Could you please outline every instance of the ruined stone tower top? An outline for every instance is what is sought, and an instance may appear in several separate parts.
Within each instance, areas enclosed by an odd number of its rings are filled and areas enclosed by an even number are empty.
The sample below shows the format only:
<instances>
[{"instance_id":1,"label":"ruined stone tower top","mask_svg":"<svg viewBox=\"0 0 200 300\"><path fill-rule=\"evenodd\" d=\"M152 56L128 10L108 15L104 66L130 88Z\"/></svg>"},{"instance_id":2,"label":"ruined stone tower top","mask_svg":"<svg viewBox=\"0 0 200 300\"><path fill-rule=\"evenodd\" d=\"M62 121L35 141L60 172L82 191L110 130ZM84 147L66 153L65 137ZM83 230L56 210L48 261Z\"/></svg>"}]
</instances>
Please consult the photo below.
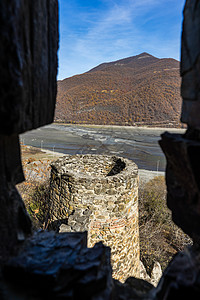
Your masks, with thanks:
<instances>
[{"instance_id":1,"label":"ruined stone tower top","mask_svg":"<svg viewBox=\"0 0 200 300\"><path fill-rule=\"evenodd\" d=\"M135 177L138 173L138 169L134 162L123 158L123 159L115 156L99 155L77 155L71 156L68 155L63 158L59 159L52 163L52 168L61 175L67 174L72 176L88 178L93 179L98 178L98 181L101 177L101 179L116 175L117 178L124 177L125 174L130 175L132 174Z\"/></svg>"}]
</instances>

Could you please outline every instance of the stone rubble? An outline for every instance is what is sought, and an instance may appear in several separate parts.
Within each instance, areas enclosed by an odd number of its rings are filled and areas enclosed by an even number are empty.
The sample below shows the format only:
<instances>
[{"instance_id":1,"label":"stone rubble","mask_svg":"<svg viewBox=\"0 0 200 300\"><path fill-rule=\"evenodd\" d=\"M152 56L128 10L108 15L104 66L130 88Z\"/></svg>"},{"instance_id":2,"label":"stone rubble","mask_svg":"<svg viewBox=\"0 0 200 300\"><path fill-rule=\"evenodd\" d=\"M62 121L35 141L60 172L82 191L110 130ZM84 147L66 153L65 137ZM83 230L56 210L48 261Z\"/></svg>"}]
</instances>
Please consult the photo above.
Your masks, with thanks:
<instances>
[{"instance_id":1,"label":"stone rubble","mask_svg":"<svg viewBox=\"0 0 200 300\"><path fill-rule=\"evenodd\" d=\"M148 275L146 270L145 267L141 261L140 262L140 279L142 279L148 282L154 286L156 287L157 286L159 282L161 277L162 277L162 270L159 262L155 262L152 269L151 274L151 276Z\"/></svg>"}]
</instances>

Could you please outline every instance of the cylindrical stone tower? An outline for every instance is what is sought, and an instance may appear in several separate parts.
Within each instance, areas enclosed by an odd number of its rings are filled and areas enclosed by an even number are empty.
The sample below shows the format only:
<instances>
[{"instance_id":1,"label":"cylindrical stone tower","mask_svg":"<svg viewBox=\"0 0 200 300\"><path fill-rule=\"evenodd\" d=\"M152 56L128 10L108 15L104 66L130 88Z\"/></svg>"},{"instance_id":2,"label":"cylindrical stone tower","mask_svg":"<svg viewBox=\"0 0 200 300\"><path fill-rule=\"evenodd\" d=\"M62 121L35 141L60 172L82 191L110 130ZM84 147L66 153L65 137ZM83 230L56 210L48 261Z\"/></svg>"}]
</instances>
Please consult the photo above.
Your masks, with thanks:
<instances>
[{"instance_id":1,"label":"cylindrical stone tower","mask_svg":"<svg viewBox=\"0 0 200 300\"><path fill-rule=\"evenodd\" d=\"M51 179L50 216L52 224L66 224L65 231L88 231L88 247L93 247L95 243L101 241L111 248L111 259L113 270L113 277L123 282L130 276L139 277L139 268L140 264L139 253L138 203L138 169L135 163L129 160L120 157L101 155L69 155L59 159L52 164Z\"/></svg>"}]
</instances>

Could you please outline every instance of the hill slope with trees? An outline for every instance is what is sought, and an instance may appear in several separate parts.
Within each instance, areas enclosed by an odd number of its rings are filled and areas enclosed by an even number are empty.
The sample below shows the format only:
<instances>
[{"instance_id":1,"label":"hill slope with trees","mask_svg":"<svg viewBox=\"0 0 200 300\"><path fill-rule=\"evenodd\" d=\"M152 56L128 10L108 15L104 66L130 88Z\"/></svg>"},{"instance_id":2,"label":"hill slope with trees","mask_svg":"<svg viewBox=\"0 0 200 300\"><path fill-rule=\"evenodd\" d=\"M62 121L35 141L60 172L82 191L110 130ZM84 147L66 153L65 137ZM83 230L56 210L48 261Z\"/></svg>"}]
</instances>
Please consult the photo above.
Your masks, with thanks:
<instances>
[{"instance_id":1,"label":"hill slope with trees","mask_svg":"<svg viewBox=\"0 0 200 300\"><path fill-rule=\"evenodd\" d=\"M113 62L100 64L100 65L83 74L70 77L58 82L58 91L55 118L55 121L59 122L89 124L142 125L165 125L170 124L176 126L179 124L181 106L180 87L179 62L170 58L159 59L147 53L142 54Z\"/></svg>"}]
</instances>

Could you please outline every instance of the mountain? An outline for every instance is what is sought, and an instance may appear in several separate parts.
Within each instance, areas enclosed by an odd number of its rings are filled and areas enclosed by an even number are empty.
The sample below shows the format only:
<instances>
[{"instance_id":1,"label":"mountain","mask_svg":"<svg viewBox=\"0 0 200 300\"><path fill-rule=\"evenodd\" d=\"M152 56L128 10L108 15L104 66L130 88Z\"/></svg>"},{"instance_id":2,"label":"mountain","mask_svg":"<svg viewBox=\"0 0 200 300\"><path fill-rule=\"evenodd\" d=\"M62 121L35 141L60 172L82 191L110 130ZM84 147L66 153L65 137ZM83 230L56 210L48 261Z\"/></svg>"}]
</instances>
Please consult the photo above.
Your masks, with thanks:
<instances>
[{"instance_id":1,"label":"mountain","mask_svg":"<svg viewBox=\"0 0 200 300\"><path fill-rule=\"evenodd\" d=\"M179 61L169 58L159 59L147 53L142 54L111 62L101 64L87 72L83 74L70 77L58 82L58 90L55 117L55 121L59 122L74 123L100 124L133 125L133 124L166 125L170 123L176 126L179 122L181 105L180 88Z\"/></svg>"}]
</instances>

